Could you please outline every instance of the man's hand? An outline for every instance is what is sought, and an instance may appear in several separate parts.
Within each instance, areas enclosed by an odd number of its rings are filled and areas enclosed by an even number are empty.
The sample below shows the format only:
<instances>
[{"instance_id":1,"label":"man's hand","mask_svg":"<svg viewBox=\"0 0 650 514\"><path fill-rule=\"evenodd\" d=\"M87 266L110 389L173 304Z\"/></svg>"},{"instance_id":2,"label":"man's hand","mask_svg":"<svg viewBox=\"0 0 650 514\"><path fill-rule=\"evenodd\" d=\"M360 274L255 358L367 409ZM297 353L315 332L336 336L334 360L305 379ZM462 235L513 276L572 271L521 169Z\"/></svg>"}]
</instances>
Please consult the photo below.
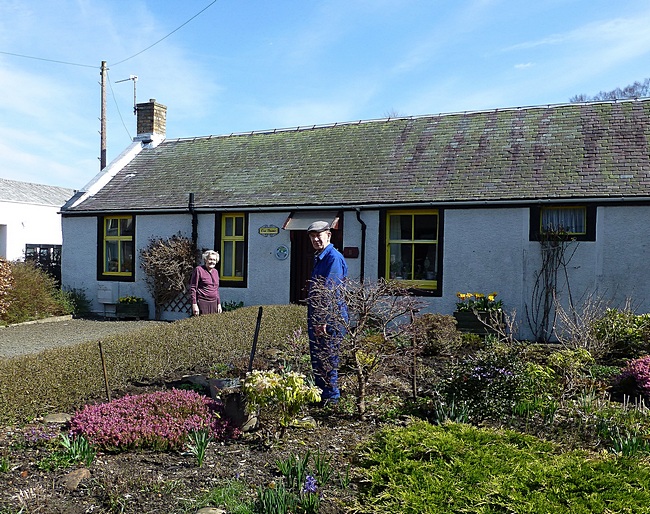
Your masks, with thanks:
<instances>
[{"instance_id":1,"label":"man's hand","mask_svg":"<svg viewBox=\"0 0 650 514\"><path fill-rule=\"evenodd\" d=\"M326 324L321 324L323 325L315 325L314 328L314 332L316 336L320 337L326 335Z\"/></svg>"}]
</instances>

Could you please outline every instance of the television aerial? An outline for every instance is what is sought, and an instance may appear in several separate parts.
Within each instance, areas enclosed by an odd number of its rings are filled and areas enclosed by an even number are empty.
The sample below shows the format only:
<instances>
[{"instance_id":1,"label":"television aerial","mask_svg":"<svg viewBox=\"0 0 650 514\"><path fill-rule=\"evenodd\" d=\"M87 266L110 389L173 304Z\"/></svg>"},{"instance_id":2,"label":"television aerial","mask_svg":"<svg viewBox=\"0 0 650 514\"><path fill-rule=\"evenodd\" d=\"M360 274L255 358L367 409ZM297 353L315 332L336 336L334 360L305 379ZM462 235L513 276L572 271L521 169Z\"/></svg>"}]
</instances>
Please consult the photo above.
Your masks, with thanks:
<instances>
[{"instance_id":1,"label":"television aerial","mask_svg":"<svg viewBox=\"0 0 650 514\"><path fill-rule=\"evenodd\" d=\"M116 83L118 83L125 82L130 80L133 81L133 108L134 116L137 112L136 95L136 85L138 78L138 76L134 75L130 75L129 78L116 81Z\"/></svg>"}]
</instances>

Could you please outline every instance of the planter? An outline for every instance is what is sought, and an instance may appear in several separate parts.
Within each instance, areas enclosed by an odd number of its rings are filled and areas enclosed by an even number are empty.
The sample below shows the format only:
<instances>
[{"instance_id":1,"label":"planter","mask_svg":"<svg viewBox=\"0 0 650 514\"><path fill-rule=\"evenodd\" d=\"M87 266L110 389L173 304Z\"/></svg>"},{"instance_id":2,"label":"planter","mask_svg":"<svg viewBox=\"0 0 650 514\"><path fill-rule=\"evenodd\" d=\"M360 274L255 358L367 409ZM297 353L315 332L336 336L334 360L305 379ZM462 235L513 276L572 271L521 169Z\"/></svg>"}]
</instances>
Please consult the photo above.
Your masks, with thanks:
<instances>
[{"instance_id":1,"label":"planter","mask_svg":"<svg viewBox=\"0 0 650 514\"><path fill-rule=\"evenodd\" d=\"M238 388L240 385L240 378L228 378L220 379L212 378L208 380L208 384L210 391L210 395L213 399L219 397L222 391L232 389Z\"/></svg>"},{"instance_id":2,"label":"planter","mask_svg":"<svg viewBox=\"0 0 650 514\"><path fill-rule=\"evenodd\" d=\"M480 335L495 334L496 330L490 325L494 323L494 317L497 317L499 325L502 324L502 311L455 311L453 315L457 322L457 329L462 332L472 333Z\"/></svg>"},{"instance_id":3,"label":"planter","mask_svg":"<svg viewBox=\"0 0 650 514\"><path fill-rule=\"evenodd\" d=\"M116 303L116 317L120 319L128 318L141 319L149 319L149 308L147 303L139 302L137 303Z\"/></svg>"}]
</instances>

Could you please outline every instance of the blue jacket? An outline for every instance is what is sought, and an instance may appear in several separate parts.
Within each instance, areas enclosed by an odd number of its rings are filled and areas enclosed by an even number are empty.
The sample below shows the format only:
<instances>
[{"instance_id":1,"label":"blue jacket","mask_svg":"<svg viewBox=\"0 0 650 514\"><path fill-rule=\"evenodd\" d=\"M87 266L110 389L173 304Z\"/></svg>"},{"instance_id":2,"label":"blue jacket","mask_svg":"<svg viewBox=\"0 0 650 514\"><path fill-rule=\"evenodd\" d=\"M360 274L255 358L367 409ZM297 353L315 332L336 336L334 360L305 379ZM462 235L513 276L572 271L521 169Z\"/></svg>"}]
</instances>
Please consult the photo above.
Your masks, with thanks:
<instances>
[{"instance_id":1,"label":"blue jacket","mask_svg":"<svg viewBox=\"0 0 650 514\"><path fill-rule=\"evenodd\" d=\"M346 262L342 254L330 243L320 254L315 257L309 290L309 297L312 298L312 290L314 281L320 279L325 280L326 285L336 286L341 284L347 276L348 270ZM332 313L320 312L309 300L308 309L308 321L310 325L327 323ZM337 300L337 307L342 314L343 318L347 320L347 306L342 295Z\"/></svg>"}]
</instances>

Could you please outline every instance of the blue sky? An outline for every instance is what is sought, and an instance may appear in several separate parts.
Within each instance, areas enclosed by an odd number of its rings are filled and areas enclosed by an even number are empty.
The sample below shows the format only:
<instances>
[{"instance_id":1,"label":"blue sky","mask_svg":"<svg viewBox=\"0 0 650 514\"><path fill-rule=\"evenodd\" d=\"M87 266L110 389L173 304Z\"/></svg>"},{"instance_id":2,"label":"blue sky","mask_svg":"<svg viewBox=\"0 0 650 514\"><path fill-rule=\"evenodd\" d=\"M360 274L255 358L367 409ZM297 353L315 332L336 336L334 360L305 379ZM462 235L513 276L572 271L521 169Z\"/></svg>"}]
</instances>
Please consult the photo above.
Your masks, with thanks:
<instances>
[{"instance_id":1,"label":"blue sky","mask_svg":"<svg viewBox=\"0 0 650 514\"><path fill-rule=\"evenodd\" d=\"M538 0L275 0L28 0L0 0L0 119L0 177L80 189L99 172L100 62L106 60L109 68L107 147L108 162L127 146L135 134L132 81L118 82L136 74L138 102L153 98L168 106L167 131L168 138L201 136L377 118L564 103L577 93L591 95L650 78L650 3L646 0ZM203 13L153 47L131 58L170 33L205 8ZM76 64L68 65L10 55L17 54Z\"/></svg>"}]
</instances>

